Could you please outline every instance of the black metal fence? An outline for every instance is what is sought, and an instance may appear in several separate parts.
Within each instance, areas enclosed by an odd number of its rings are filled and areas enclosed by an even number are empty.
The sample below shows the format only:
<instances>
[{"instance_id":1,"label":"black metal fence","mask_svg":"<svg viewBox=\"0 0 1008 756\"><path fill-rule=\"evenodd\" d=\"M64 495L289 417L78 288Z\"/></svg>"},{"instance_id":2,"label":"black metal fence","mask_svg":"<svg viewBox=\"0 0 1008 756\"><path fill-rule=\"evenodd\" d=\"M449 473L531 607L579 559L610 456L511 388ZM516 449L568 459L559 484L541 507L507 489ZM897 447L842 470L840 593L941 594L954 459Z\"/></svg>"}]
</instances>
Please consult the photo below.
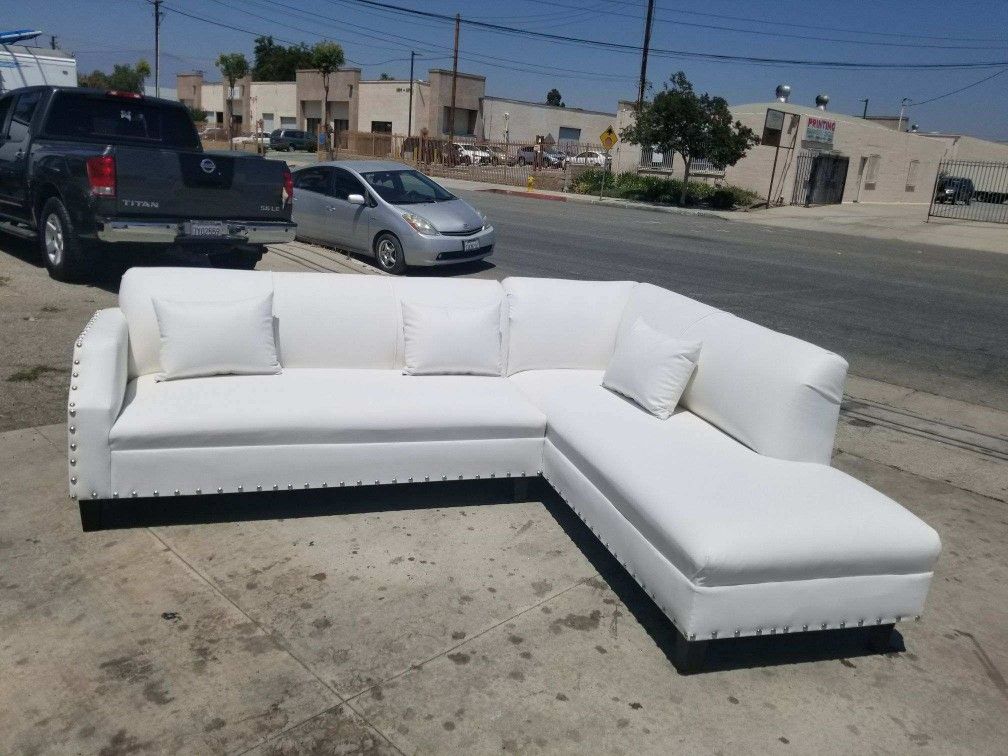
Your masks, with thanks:
<instances>
[{"instance_id":1,"label":"black metal fence","mask_svg":"<svg viewBox=\"0 0 1008 756\"><path fill-rule=\"evenodd\" d=\"M796 175L792 193L791 204L808 206L812 205L837 204L842 202L848 167L848 157L829 154L805 152L796 157Z\"/></svg>"},{"instance_id":2,"label":"black metal fence","mask_svg":"<svg viewBox=\"0 0 1008 756\"><path fill-rule=\"evenodd\" d=\"M996 223L1008 223L1008 162L948 160L940 163L932 194L928 216Z\"/></svg>"}]
</instances>

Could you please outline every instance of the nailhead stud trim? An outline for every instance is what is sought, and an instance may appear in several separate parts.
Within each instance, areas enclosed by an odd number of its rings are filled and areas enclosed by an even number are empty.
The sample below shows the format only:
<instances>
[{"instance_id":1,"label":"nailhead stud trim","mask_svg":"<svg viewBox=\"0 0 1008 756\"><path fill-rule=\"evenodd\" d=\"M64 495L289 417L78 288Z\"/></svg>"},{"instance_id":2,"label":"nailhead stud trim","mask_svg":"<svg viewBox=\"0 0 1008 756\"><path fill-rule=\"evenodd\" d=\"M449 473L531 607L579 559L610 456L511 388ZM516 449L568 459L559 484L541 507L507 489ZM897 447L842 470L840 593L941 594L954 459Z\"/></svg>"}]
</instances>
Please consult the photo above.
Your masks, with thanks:
<instances>
[{"instance_id":1,"label":"nailhead stud trim","mask_svg":"<svg viewBox=\"0 0 1008 756\"><path fill-rule=\"evenodd\" d=\"M218 486L217 491L218 494L222 494L223 492L223 488Z\"/></svg>"},{"instance_id":2,"label":"nailhead stud trim","mask_svg":"<svg viewBox=\"0 0 1008 756\"><path fill-rule=\"evenodd\" d=\"M175 496L179 496L180 494L180 490L175 488L174 493Z\"/></svg>"},{"instance_id":3,"label":"nailhead stud trim","mask_svg":"<svg viewBox=\"0 0 1008 756\"><path fill-rule=\"evenodd\" d=\"M72 477L71 476L70 481L72 485L76 485L78 480L77 477Z\"/></svg>"},{"instance_id":4,"label":"nailhead stud trim","mask_svg":"<svg viewBox=\"0 0 1008 756\"><path fill-rule=\"evenodd\" d=\"M92 499L96 499L98 498L98 494L96 491L92 491L91 494L90 493Z\"/></svg>"}]
</instances>

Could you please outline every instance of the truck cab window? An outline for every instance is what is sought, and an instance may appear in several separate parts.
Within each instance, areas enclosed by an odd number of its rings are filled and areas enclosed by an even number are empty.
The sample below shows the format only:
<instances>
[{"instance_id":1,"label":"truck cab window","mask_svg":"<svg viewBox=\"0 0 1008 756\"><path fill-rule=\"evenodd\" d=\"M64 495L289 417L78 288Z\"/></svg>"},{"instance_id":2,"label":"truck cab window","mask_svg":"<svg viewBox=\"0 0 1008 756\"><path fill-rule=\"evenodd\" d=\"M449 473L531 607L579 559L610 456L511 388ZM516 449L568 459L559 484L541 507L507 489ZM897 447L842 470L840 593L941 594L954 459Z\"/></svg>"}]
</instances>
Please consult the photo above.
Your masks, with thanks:
<instances>
[{"instance_id":1,"label":"truck cab window","mask_svg":"<svg viewBox=\"0 0 1008 756\"><path fill-rule=\"evenodd\" d=\"M29 135L29 128L31 121L42 95L39 90L22 94L18 97L14 108L8 132L9 140L16 142L21 142L27 139Z\"/></svg>"}]
</instances>

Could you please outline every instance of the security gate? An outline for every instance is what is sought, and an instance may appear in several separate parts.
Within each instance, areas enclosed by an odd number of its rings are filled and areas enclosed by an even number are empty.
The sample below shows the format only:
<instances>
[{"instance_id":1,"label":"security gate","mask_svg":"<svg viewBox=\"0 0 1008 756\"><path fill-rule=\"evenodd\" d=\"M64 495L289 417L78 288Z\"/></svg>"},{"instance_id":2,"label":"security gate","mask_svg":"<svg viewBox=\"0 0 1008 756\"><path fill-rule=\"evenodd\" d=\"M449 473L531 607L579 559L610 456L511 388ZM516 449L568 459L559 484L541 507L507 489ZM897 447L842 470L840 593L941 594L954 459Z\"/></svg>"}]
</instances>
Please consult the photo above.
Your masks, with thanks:
<instances>
[{"instance_id":1,"label":"security gate","mask_svg":"<svg viewBox=\"0 0 1008 756\"><path fill-rule=\"evenodd\" d=\"M1008 223L1008 163L987 161L946 160L940 163L931 198L928 217L939 217L997 223Z\"/></svg>"},{"instance_id":2,"label":"security gate","mask_svg":"<svg viewBox=\"0 0 1008 756\"><path fill-rule=\"evenodd\" d=\"M791 204L808 206L813 205L838 204L842 202L849 161L849 157L831 154L806 152L798 155L796 162L796 176L792 196Z\"/></svg>"}]
</instances>

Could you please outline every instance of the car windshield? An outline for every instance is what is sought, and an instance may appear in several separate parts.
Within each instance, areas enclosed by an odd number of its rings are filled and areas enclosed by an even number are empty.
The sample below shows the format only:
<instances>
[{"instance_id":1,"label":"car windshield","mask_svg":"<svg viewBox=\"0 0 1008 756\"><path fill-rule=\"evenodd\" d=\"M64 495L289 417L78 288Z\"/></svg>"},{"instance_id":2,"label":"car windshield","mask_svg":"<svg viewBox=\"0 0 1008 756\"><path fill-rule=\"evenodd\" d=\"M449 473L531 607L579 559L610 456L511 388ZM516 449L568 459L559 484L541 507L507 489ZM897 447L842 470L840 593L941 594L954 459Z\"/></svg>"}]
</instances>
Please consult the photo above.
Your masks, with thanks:
<instances>
[{"instance_id":1,"label":"car windshield","mask_svg":"<svg viewBox=\"0 0 1008 756\"><path fill-rule=\"evenodd\" d=\"M360 174L382 199L391 204L399 205L443 202L455 199L453 195L432 180L417 171L408 169L365 172Z\"/></svg>"}]
</instances>

